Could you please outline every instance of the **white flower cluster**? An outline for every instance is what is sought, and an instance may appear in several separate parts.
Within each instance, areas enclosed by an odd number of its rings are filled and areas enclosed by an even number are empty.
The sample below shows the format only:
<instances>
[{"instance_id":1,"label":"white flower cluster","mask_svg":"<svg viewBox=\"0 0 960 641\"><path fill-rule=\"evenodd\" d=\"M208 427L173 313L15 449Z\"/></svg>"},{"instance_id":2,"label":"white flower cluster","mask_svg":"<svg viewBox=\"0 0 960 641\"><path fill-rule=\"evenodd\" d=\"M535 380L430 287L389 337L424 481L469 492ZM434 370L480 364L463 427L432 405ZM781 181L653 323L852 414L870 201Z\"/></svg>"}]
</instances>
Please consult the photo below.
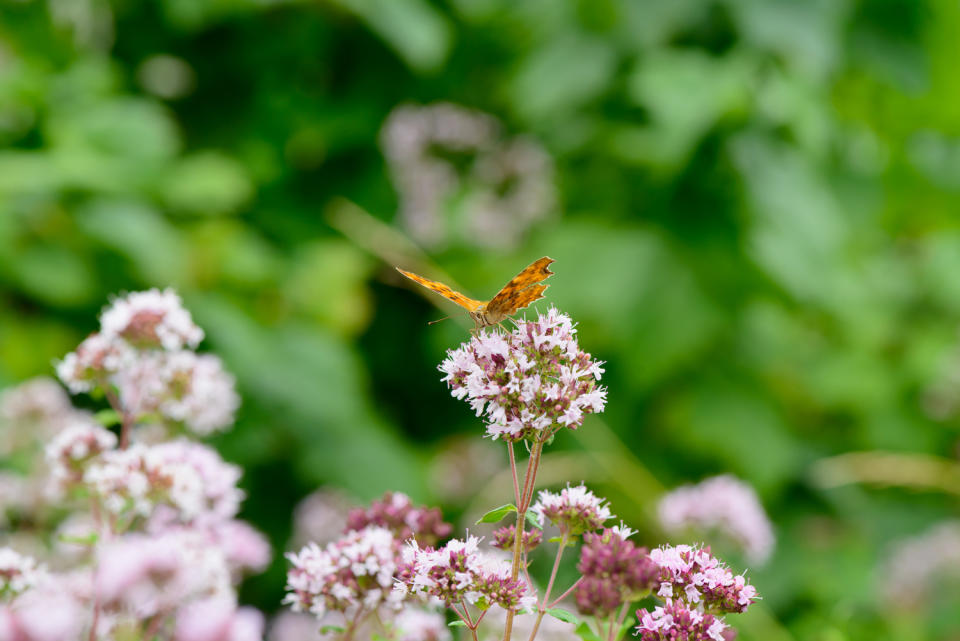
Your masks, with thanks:
<instances>
[{"instance_id":1,"label":"white flower cluster","mask_svg":"<svg viewBox=\"0 0 960 641\"><path fill-rule=\"evenodd\" d=\"M197 355L193 350L203 338L203 331L195 325L173 290L153 290L136 292L117 300L101 315L101 330L85 339L74 352L67 354L57 367L58 376L75 393L88 392L108 385L116 388L124 414L136 421L156 417L182 424L195 433L204 436L229 427L239 404L233 377L224 370L221 361L213 355Z\"/></svg>"},{"instance_id":2,"label":"white flower cluster","mask_svg":"<svg viewBox=\"0 0 960 641\"><path fill-rule=\"evenodd\" d=\"M466 603L485 610L495 604L508 609L528 610L536 607L536 595L528 593L528 585L521 580L512 578L510 562L480 551L478 537L468 536L465 540L453 539L438 549L420 547L412 538L404 549L397 592L405 595L409 593L439 599L448 604Z\"/></svg>"},{"instance_id":3,"label":"white flower cluster","mask_svg":"<svg viewBox=\"0 0 960 641\"><path fill-rule=\"evenodd\" d=\"M732 476L724 475L707 479L696 485L679 487L662 497L658 506L659 521L667 532L677 534L690 530L701 532L716 532L730 539L741 547L748 559L754 563L763 563L768 559L774 547L775 539L771 524L753 488Z\"/></svg>"},{"instance_id":4,"label":"white flower cluster","mask_svg":"<svg viewBox=\"0 0 960 641\"><path fill-rule=\"evenodd\" d=\"M235 516L244 493L235 486L242 472L238 467L224 462L216 451L204 445L184 440L179 440L150 446L135 444L125 450L109 450L89 464L82 480L110 513L119 514L129 511L144 517L150 516L157 505L163 504L175 508L181 521L201 520L216 521Z\"/></svg>"},{"instance_id":5,"label":"white flower cluster","mask_svg":"<svg viewBox=\"0 0 960 641\"><path fill-rule=\"evenodd\" d=\"M454 397L468 400L478 416L487 415L487 435L512 441L544 438L562 427L575 429L581 425L585 414L603 411L606 403L606 389L598 385L602 372L601 364L580 349L571 317L551 307L546 314L538 314L536 321L516 320L514 332L506 334L495 332L479 332L456 350L451 350L439 367Z\"/></svg>"},{"instance_id":6,"label":"white flower cluster","mask_svg":"<svg viewBox=\"0 0 960 641\"><path fill-rule=\"evenodd\" d=\"M45 454L50 470L49 480L50 484L49 489L54 496L60 496L63 492L83 479L85 465L92 458L106 451L115 448L117 444L117 438L114 433L92 422L83 421L73 423L53 438L45 449Z\"/></svg>"},{"instance_id":7,"label":"white flower cluster","mask_svg":"<svg viewBox=\"0 0 960 641\"><path fill-rule=\"evenodd\" d=\"M538 501L529 509L542 527L546 521L573 535L598 529L603 526L604 522L613 516L605 500L595 495L583 485L563 488L558 494L545 490L539 492Z\"/></svg>"},{"instance_id":8,"label":"white flower cluster","mask_svg":"<svg viewBox=\"0 0 960 641\"><path fill-rule=\"evenodd\" d=\"M171 289L162 290L153 289L145 291L131 293L125 297L116 299L101 315L101 335L108 340L122 338L134 345L158 345L166 350L172 351L181 349L185 347L194 348L203 340L204 334L201 328L195 325L188 311L183 307L180 297Z\"/></svg>"},{"instance_id":9,"label":"white flower cluster","mask_svg":"<svg viewBox=\"0 0 960 641\"><path fill-rule=\"evenodd\" d=\"M9 599L41 583L47 576L46 570L31 557L22 555L8 547L0 547L0 599Z\"/></svg>"},{"instance_id":10,"label":"white flower cluster","mask_svg":"<svg viewBox=\"0 0 960 641\"><path fill-rule=\"evenodd\" d=\"M340 539L322 548L314 543L310 543L298 552L286 555L293 567L288 572L286 603L291 604L294 611L307 611L322 619L329 609L344 612L349 619L362 609L368 612L384 607L398 609L404 595L393 590L398 544L390 531L380 527L371 526L349 532Z\"/></svg>"}]
</instances>

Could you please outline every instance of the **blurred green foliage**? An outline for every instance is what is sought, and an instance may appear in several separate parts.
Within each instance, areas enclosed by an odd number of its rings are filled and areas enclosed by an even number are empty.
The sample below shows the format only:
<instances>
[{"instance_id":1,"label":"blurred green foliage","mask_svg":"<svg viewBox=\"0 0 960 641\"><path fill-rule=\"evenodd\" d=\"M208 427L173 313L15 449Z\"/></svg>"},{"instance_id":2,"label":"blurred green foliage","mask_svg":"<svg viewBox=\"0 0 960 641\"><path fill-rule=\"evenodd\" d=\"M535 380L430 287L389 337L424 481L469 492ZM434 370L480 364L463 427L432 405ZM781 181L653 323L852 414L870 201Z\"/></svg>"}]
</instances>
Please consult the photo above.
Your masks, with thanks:
<instances>
[{"instance_id":1,"label":"blurred green foliage","mask_svg":"<svg viewBox=\"0 0 960 641\"><path fill-rule=\"evenodd\" d=\"M439 314L400 283L384 261L396 256L381 236L333 229L328 214L343 196L392 226L398 205L377 140L382 122L398 104L449 101L495 114L509 131L539 139L556 163L558 215L532 228L518 248L495 252L457 243L410 267L442 266L476 296L488 295L534 257L557 258L548 300L578 320L584 347L607 362L608 412L553 447L615 499L613 508L656 543L651 503L660 488L728 470L757 486L780 537L774 561L751 572L766 607L745 624L742 639L953 639L960 629L955 605L901 614L880 606L881 560L892 542L957 512L957 497L927 488L825 487L812 472L816 460L849 451L888 450L955 457L959 425L954 415L931 412L924 398L952 365L960 316L960 81L956 68L960 5L946 0L301 0L0 0L0 385L43 373L95 326L97 312L112 293L174 285L238 380L245 403L237 429L216 442L226 457L246 466L246 516L283 548L296 499L323 483L344 487L362 500L396 488L428 501L440 494L427 472L431 457L453 434L482 432L469 410L448 396L435 369L445 350L467 337L461 324L424 325ZM248 583L246 598L271 611L281 600L283 561Z\"/></svg>"}]
</instances>

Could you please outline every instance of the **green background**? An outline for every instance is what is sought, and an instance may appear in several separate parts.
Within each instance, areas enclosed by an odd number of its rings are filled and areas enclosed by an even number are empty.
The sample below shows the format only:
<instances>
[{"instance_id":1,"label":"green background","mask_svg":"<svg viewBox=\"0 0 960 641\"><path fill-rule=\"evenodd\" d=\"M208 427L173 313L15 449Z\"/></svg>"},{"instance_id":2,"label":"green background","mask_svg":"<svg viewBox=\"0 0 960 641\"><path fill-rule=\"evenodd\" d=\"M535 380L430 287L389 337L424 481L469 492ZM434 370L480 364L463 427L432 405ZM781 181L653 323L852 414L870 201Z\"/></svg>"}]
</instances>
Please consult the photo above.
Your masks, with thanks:
<instances>
[{"instance_id":1,"label":"green background","mask_svg":"<svg viewBox=\"0 0 960 641\"><path fill-rule=\"evenodd\" d=\"M96 315L112 294L155 286L175 286L238 382L244 404L235 430L214 440L226 458L245 466L245 516L283 549L296 500L321 485L338 486L364 501L394 488L431 503L444 497L430 463L458 435L479 439L483 428L465 405L449 397L435 368L446 350L465 339L467 323L425 324L450 309L399 282L392 262L432 274L447 273L471 295L487 297L527 263L544 254L557 259L547 299L578 321L583 348L607 362L608 410L553 444L544 480L591 482L649 545L662 541L651 512L662 488L729 471L755 485L775 525L779 544L770 564L749 571L765 600L754 613L731 619L746 640L957 639L960 592L942 587L930 607L904 612L882 603L883 561L893 542L957 514L957 425L948 377L956 369L960 299L960 75L957 71L960 6L955 1L457 0L0 0L0 386L44 373L96 326ZM531 135L554 157L558 203L551 218L532 227L518 246L499 251L463 238L426 257L408 248L396 223L397 199L377 138L383 121L398 104L449 101L496 115L510 135ZM940 484L898 475L899 465L871 465L874 484L832 482L828 458L853 450L936 456L949 472ZM174 57L186 75L179 95L164 98L143 85L143 63L160 54ZM269 572L246 582L242 598L272 612L282 597L284 562L279 556ZM930 412L930 388L946 396L946 411ZM444 499L451 518L468 509L467 499Z\"/></svg>"}]
</instances>

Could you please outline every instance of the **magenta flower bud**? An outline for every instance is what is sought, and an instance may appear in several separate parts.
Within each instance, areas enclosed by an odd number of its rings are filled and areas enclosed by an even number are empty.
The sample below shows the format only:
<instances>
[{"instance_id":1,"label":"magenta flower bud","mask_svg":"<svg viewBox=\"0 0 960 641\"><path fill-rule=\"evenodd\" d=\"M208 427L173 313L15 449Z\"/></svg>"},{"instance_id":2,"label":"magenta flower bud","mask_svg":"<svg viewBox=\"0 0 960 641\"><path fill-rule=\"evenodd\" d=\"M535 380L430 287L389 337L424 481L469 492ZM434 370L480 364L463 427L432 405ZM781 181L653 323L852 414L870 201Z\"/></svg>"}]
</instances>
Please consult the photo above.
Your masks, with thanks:
<instances>
[{"instance_id":1,"label":"magenta flower bud","mask_svg":"<svg viewBox=\"0 0 960 641\"><path fill-rule=\"evenodd\" d=\"M401 543L413 537L422 545L434 545L450 536L452 526L442 520L442 515L439 508L415 507L409 497L401 492L388 492L379 500L374 501L368 509L357 508L350 511L347 517L346 531L359 530L369 526L375 526L389 529Z\"/></svg>"},{"instance_id":2,"label":"magenta flower bud","mask_svg":"<svg viewBox=\"0 0 960 641\"><path fill-rule=\"evenodd\" d=\"M585 533L579 562L577 567L583 578L576 591L577 606L582 613L605 617L625 603L637 600L649 592L658 575L659 568L651 561L645 548L637 547L617 530L605 529L601 534Z\"/></svg>"},{"instance_id":3,"label":"magenta flower bud","mask_svg":"<svg viewBox=\"0 0 960 641\"><path fill-rule=\"evenodd\" d=\"M512 551L515 542L516 528L515 524L496 530L493 534L492 546L505 551ZM521 546L524 552L528 553L537 547L542 541L543 535L541 530L535 529L522 531L521 539Z\"/></svg>"}]
</instances>

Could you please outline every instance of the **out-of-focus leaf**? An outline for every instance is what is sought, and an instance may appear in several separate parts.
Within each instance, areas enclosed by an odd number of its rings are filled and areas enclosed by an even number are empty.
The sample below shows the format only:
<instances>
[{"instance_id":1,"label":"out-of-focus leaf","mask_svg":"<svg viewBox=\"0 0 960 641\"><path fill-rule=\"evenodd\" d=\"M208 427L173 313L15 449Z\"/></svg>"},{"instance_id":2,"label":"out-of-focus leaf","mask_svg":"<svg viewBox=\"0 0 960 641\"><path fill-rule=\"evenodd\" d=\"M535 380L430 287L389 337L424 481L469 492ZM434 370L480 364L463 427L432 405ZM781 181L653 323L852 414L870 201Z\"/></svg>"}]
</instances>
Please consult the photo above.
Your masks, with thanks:
<instances>
[{"instance_id":1,"label":"out-of-focus leaf","mask_svg":"<svg viewBox=\"0 0 960 641\"><path fill-rule=\"evenodd\" d=\"M423 72L437 69L447 57L453 41L453 32L447 19L425 0L330 0L360 16L381 38L396 51L407 64L415 70Z\"/></svg>"},{"instance_id":2,"label":"out-of-focus leaf","mask_svg":"<svg viewBox=\"0 0 960 641\"><path fill-rule=\"evenodd\" d=\"M523 62L510 84L510 93L513 109L525 120L535 123L541 120L551 121L596 98L606 89L615 70L616 58L614 50L604 40L578 35L552 42L545 47L534 51L530 57Z\"/></svg>"},{"instance_id":3,"label":"out-of-focus leaf","mask_svg":"<svg viewBox=\"0 0 960 641\"><path fill-rule=\"evenodd\" d=\"M189 266L185 244L180 232L152 208L140 202L127 200L103 200L93 201L76 214L78 226L86 235L113 249L130 261L141 279L146 283L181 285L188 281Z\"/></svg>"},{"instance_id":4,"label":"out-of-focus leaf","mask_svg":"<svg viewBox=\"0 0 960 641\"><path fill-rule=\"evenodd\" d=\"M303 310L325 325L347 335L353 334L365 325L371 313L371 303L366 283L374 266L369 259L352 245L340 240L325 240L311 243L300 248L293 257L291 270L283 288L286 295L296 307Z\"/></svg>"},{"instance_id":5,"label":"out-of-focus leaf","mask_svg":"<svg viewBox=\"0 0 960 641\"><path fill-rule=\"evenodd\" d=\"M497 523L509 514L517 512L517 507L512 504L507 504L493 510L487 512L476 522L477 524L486 523Z\"/></svg>"},{"instance_id":6,"label":"out-of-focus leaf","mask_svg":"<svg viewBox=\"0 0 960 641\"><path fill-rule=\"evenodd\" d=\"M203 215L220 215L234 213L250 199L253 192L251 183L242 166L231 158L213 151L207 151L185 157L174 164L157 186L160 197L172 210Z\"/></svg>"},{"instance_id":7,"label":"out-of-focus leaf","mask_svg":"<svg viewBox=\"0 0 960 641\"><path fill-rule=\"evenodd\" d=\"M67 307L77 306L90 302L95 290L94 273L87 257L63 247L38 243L26 248L14 256L9 268L13 279L25 294L52 305Z\"/></svg>"}]
</instances>

